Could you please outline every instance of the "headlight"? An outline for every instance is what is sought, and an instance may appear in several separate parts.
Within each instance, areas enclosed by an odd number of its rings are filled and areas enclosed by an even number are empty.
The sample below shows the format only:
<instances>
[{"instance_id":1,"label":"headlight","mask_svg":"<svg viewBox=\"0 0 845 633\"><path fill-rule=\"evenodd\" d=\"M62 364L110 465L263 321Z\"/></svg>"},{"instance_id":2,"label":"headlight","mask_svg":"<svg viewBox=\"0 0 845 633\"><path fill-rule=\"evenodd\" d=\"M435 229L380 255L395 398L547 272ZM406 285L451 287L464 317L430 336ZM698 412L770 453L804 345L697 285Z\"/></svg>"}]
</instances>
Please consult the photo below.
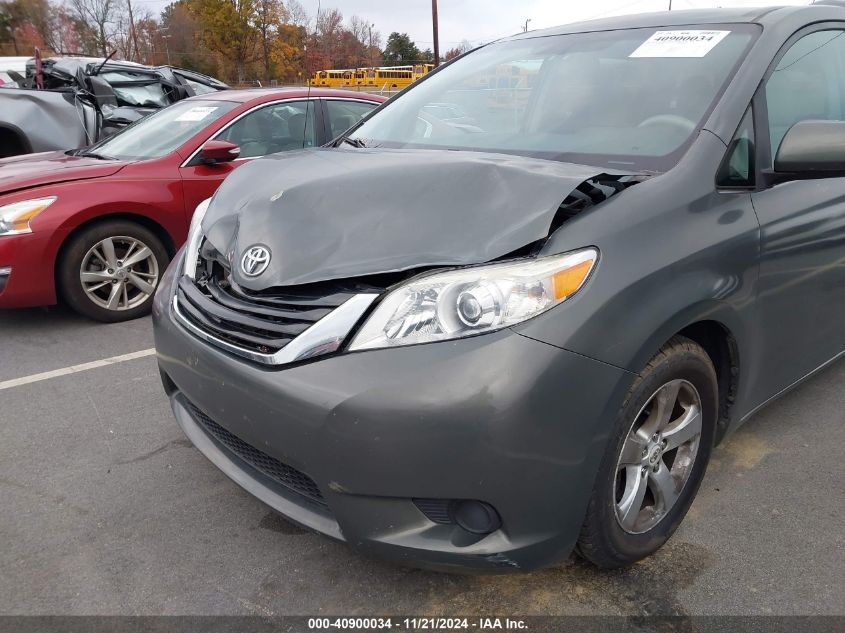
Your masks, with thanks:
<instances>
[{"instance_id":1,"label":"headlight","mask_svg":"<svg viewBox=\"0 0 845 633\"><path fill-rule=\"evenodd\" d=\"M57 200L56 196L48 197L18 202L10 204L4 206L0 206L0 235L7 235L27 233L31 232L30 222L40 213Z\"/></svg>"},{"instance_id":2,"label":"headlight","mask_svg":"<svg viewBox=\"0 0 845 633\"><path fill-rule=\"evenodd\" d=\"M436 273L415 279L392 291L378 306L354 338L349 349L355 350L408 345L459 338L492 331L513 325L534 317L566 300L580 289L590 274L598 258L598 252L594 247L567 254L504 264L488 265Z\"/></svg>"},{"instance_id":3,"label":"headlight","mask_svg":"<svg viewBox=\"0 0 845 633\"><path fill-rule=\"evenodd\" d=\"M184 274L193 279L195 277L200 245L202 240L202 235L201 224L209 206L211 198L202 201L196 208L190 224L187 241L184 269Z\"/></svg>"}]
</instances>

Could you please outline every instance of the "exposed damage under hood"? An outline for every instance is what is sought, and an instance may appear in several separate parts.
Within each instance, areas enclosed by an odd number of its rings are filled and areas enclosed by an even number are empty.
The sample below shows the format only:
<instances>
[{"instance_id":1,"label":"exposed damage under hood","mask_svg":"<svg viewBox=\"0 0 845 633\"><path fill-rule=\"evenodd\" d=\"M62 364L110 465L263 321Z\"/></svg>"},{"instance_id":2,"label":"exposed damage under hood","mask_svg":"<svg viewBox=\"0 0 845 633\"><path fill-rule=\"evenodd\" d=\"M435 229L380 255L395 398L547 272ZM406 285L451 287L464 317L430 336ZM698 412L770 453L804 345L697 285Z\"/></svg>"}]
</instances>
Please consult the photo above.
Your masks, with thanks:
<instances>
[{"instance_id":1,"label":"exposed damage under hood","mask_svg":"<svg viewBox=\"0 0 845 633\"><path fill-rule=\"evenodd\" d=\"M236 171L219 189L202 223L207 241L228 263L235 281L244 288L255 290L441 266L458 266L487 262L521 251L542 240L569 217L642 179L638 176L602 171L593 167L498 154L376 149L320 149L266 157ZM263 245L271 251L270 265L259 277L249 277L234 263L252 245Z\"/></svg>"}]
</instances>

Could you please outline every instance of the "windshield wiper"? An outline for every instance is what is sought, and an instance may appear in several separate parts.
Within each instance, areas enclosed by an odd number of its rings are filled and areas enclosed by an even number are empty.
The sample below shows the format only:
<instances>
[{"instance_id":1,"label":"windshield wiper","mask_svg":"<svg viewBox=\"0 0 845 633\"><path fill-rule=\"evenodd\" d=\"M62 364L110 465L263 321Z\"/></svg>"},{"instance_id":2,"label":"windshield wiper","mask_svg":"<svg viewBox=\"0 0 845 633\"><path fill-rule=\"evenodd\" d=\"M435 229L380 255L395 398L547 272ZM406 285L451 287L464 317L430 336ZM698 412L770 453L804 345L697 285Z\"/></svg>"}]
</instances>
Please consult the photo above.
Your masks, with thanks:
<instances>
[{"instance_id":1,"label":"windshield wiper","mask_svg":"<svg viewBox=\"0 0 845 633\"><path fill-rule=\"evenodd\" d=\"M118 160L117 158L94 152L85 152L84 151L76 153L76 156L94 158L100 160L110 160L108 161Z\"/></svg>"},{"instance_id":2,"label":"windshield wiper","mask_svg":"<svg viewBox=\"0 0 845 633\"><path fill-rule=\"evenodd\" d=\"M344 142L349 144L357 148L366 148L367 146L365 142L361 139L357 138L352 138L345 135L338 138L333 147L338 147Z\"/></svg>"}]
</instances>

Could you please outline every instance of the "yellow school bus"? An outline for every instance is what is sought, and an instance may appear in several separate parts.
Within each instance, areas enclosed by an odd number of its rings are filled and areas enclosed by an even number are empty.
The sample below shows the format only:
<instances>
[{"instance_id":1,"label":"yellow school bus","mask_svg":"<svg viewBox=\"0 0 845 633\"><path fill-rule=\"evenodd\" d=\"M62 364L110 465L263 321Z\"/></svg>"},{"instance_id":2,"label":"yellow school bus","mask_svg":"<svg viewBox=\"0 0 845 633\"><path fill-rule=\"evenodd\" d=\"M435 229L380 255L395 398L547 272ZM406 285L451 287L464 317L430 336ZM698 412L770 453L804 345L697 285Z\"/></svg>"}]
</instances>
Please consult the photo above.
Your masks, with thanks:
<instances>
[{"instance_id":1,"label":"yellow school bus","mask_svg":"<svg viewBox=\"0 0 845 633\"><path fill-rule=\"evenodd\" d=\"M402 90L435 68L433 64L419 64L414 65L389 67L377 67L350 69L331 69L318 71L313 74L309 80L310 85L315 86L337 88L359 88L364 87L377 90Z\"/></svg>"},{"instance_id":2,"label":"yellow school bus","mask_svg":"<svg viewBox=\"0 0 845 633\"><path fill-rule=\"evenodd\" d=\"M354 70L344 70L333 69L317 71L310 77L309 84L313 86L326 87L345 87L355 85L351 80L355 72Z\"/></svg>"}]
</instances>

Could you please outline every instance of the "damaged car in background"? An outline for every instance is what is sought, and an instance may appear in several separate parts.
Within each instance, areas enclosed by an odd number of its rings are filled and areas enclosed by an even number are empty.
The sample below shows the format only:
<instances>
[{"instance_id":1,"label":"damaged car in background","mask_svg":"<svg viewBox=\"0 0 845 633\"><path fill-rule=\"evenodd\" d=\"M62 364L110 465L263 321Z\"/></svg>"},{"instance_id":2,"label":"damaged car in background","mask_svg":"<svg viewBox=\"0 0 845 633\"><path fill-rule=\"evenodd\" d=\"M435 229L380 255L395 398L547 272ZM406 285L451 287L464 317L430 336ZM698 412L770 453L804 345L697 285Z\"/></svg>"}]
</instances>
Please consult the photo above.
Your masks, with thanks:
<instances>
[{"instance_id":1,"label":"damaged car in background","mask_svg":"<svg viewBox=\"0 0 845 633\"><path fill-rule=\"evenodd\" d=\"M291 521L404 565L441 568L530 569L560 560L574 550L601 567L625 566L657 551L678 528L701 485L714 444L774 398L844 353L845 153L845 79L839 68L845 49L845 7L817 6L668 12L611 18L515 36L477 49L440 68L389 101L329 147L260 159L235 172L195 213L186 244L163 277L153 308L157 359L177 422L194 445L230 478ZM430 104L455 104L474 121L471 128L432 115ZM671 552L653 565L672 565Z\"/></svg>"},{"instance_id":2,"label":"damaged car in background","mask_svg":"<svg viewBox=\"0 0 845 633\"><path fill-rule=\"evenodd\" d=\"M157 110L185 98L228 89L226 84L196 72L166 66L152 67L131 62L75 57L58 57L40 61L33 59L26 63L26 76L14 86L0 90L0 158L35 152L71 149L87 146L109 136L129 124Z\"/></svg>"}]
</instances>

